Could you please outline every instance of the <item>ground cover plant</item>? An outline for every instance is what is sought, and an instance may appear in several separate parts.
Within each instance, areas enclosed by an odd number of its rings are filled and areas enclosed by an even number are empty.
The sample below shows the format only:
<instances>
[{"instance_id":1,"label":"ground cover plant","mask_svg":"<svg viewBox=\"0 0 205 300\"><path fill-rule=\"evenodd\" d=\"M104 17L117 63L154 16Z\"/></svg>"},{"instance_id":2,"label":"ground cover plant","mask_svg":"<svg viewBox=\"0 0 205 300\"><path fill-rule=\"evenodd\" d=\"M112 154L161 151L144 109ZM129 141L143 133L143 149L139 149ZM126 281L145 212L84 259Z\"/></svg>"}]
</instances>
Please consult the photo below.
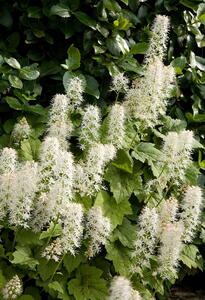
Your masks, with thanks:
<instances>
[{"instance_id":1,"label":"ground cover plant","mask_svg":"<svg viewBox=\"0 0 205 300\"><path fill-rule=\"evenodd\" d=\"M203 261L198 249L192 242L199 228L202 205L202 190L198 185L199 171L192 159L194 151L203 147L191 131L186 128L187 124L184 120L174 119L165 114L176 90L176 75L172 65L164 65L163 60L167 49L168 35L170 23L168 16L158 15L153 25L149 46L138 78L132 81L121 72L115 74L109 88L110 95L116 94L114 103L103 108L92 104L84 103L84 94L88 82L83 74L69 73L64 77L65 93L54 95L48 115L47 127L42 140L38 139L33 128L24 117L15 125L9 137L9 145L2 149L0 158L1 220L1 270L0 277L2 298L7 299L111 299L167 299L169 289L176 279L182 265L188 268L203 268Z\"/></svg>"}]
</instances>

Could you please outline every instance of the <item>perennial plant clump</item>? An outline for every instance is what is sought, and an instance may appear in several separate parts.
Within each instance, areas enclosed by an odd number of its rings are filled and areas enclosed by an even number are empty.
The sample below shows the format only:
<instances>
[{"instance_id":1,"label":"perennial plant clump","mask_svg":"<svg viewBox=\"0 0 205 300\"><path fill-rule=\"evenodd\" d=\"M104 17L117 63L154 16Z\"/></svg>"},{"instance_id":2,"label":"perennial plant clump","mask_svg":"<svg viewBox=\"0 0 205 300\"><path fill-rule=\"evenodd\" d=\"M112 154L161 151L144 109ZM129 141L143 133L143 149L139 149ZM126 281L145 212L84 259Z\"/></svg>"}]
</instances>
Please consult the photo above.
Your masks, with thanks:
<instances>
[{"instance_id":1,"label":"perennial plant clump","mask_svg":"<svg viewBox=\"0 0 205 300\"><path fill-rule=\"evenodd\" d=\"M167 130L166 113L175 83L175 74L172 66L165 66L163 61L168 40L169 24L169 17L157 15L153 27L149 48L143 64L143 72L131 84L125 74L119 73L112 80L110 91L116 95L116 102L105 109L93 104L83 105L84 80L76 73L67 81L65 94L57 94L52 100L45 135L42 142L32 137L32 129L24 117L13 129L10 148L3 148L0 157L0 218L2 230L1 261L2 271L0 275L3 283L1 292L4 299L14 299L23 293L37 299L41 299L48 294L51 299L104 300L123 300L157 299L158 295L167 293L166 289L177 277L181 259L186 265L186 251L190 252L193 247L189 244L197 233L203 201L201 188L197 186L197 173L191 157L195 147L202 147L195 139L192 131L181 128ZM196 265L200 267L200 255L195 248L196 258ZM30 148L31 155L26 155L25 145ZM13 237L12 241L7 238L12 231ZM32 289L35 281L36 288Z\"/></svg>"}]
</instances>

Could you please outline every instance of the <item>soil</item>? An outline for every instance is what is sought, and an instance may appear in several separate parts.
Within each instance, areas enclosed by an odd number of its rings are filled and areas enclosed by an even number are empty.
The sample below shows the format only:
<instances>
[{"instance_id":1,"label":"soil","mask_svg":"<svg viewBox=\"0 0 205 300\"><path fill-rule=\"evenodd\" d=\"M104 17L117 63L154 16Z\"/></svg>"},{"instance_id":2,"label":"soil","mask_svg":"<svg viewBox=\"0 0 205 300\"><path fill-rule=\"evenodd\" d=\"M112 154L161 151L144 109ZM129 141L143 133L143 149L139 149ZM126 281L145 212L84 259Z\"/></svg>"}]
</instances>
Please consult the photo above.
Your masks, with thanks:
<instances>
[{"instance_id":1,"label":"soil","mask_svg":"<svg viewBox=\"0 0 205 300\"><path fill-rule=\"evenodd\" d=\"M194 276L190 276L185 279L178 285L174 286L171 290L170 296L168 300L205 300L205 275L204 273L200 273Z\"/></svg>"}]
</instances>

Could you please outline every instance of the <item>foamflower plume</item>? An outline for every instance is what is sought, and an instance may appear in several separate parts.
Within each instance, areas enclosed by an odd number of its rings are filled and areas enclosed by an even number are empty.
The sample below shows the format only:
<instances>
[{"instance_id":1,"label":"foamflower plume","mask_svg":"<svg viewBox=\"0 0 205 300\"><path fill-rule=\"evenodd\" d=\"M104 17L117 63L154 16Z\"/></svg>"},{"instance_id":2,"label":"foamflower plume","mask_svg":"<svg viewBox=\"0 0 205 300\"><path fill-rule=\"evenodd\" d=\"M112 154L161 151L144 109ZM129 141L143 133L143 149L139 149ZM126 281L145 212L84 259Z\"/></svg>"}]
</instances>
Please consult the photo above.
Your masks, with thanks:
<instances>
[{"instance_id":1,"label":"foamflower plume","mask_svg":"<svg viewBox=\"0 0 205 300\"><path fill-rule=\"evenodd\" d=\"M135 248L132 254L132 256L134 259L134 263L138 266L148 266L149 264L149 260L153 254L155 249L155 244L158 233L159 227L159 216L157 212L156 208L151 208L145 207L142 211L139 218L139 230L136 231L136 239L134 242L134 248Z\"/></svg>"},{"instance_id":2,"label":"foamflower plume","mask_svg":"<svg viewBox=\"0 0 205 300\"><path fill-rule=\"evenodd\" d=\"M151 37L149 44L149 48L146 54L145 59L145 63L147 64L152 63L155 59L157 57L161 60L163 60L166 49L170 24L169 18L166 16L161 15L157 15L154 21L151 31L152 36Z\"/></svg>"},{"instance_id":3,"label":"foamflower plume","mask_svg":"<svg viewBox=\"0 0 205 300\"><path fill-rule=\"evenodd\" d=\"M167 103L168 105L167 99L169 96L170 91L173 86L175 75L172 67L165 67L160 59L157 56L154 61L148 65L144 71L143 77L134 83L133 87L127 91L125 98L126 100L124 104L126 109L128 118L133 118L137 119L140 124L140 129L144 130L148 127L153 128L159 121L159 117L165 114Z\"/></svg>"},{"instance_id":4,"label":"foamflower plume","mask_svg":"<svg viewBox=\"0 0 205 300\"><path fill-rule=\"evenodd\" d=\"M168 200L164 200L159 207L159 218L160 220L159 231L162 232L168 223L172 222L176 221L177 217L178 207L178 201L174 197L170 197Z\"/></svg>"},{"instance_id":5,"label":"foamflower plume","mask_svg":"<svg viewBox=\"0 0 205 300\"><path fill-rule=\"evenodd\" d=\"M176 132L170 132L165 136L162 151L164 155L164 161L159 163L162 169L162 171L164 167L166 175L167 180L174 179L176 184L178 184L182 181L183 182L186 169L190 165L191 161L191 155L194 142L193 131L184 130L178 133Z\"/></svg>"},{"instance_id":6,"label":"foamflower plume","mask_svg":"<svg viewBox=\"0 0 205 300\"><path fill-rule=\"evenodd\" d=\"M62 147L66 148L67 146L67 140L70 136L72 132L73 128L73 127L72 123L68 117L69 99L65 96L67 95L60 94L56 94L53 98L52 100L51 107L49 115L49 120L47 126L48 126L47 135L51 137L57 137Z\"/></svg>"},{"instance_id":7,"label":"foamflower plume","mask_svg":"<svg viewBox=\"0 0 205 300\"><path fill-rule=\"evenodd\" d=\"M123 148L123 144L125 136L125 119L126 121L125 115L125 111L124 106L119 104L116 104L112 106L110 111L108 115L108 121L107 119L108 125L108 129L106 142L109 144L109 143L113 145L118 149L119 149Z\"/></svg>"},{"instance_id":8,"label":"foamflower plume","mask_svg":"<svg viewBox=\"0 0 205 300\"><path fill-rule=\"evenodd\" d=\"M123 73L119 73L115 75L114 75L112 79L112 81L111 90L115 91L117 93L122 92L126 92L128 90L129 86L129 80Z\"/></svg>"},{"instance_id":9,"label":"foamflower plume","mask_svg":"<svg viewBox=\"0 0 205 300\"><path fill-rule=\"evenodd\" d=\"M90 148L86 157L86 161L81 161L76 165L75 174L75 180L74 187L76 192L83 196L87 195L91 195L102 188L102 184L103 180L104 170L108 162L114 158L116 154L116 149L112 144L108 144L94 143Z\"/></svg>"},{"instance_id":10,"label":"foamflower plume","mask_svg":"<svg viewBox=\"0 0 205 300\"><path fill-rule=\"evenodd\" d=\"M182 222L172 222L174 223L170 223L165 226L160 238L161 240L161 246L159 252L160 252L158 257L160 264L160 266L157 271L163 279L171 279L171 278L176 276L179 256L182 248L182 239L184 227Z\"/></svg>"},{"instance_id":11,"label":"foamflower plume","mask_svg":"<svg viewBox=\"0 0 205 300\"><path fill-rule=\"evenodd\" d=\"M106 300L123 300L121 299L127 300L131 300L132 291L132 287L131 283L126 277L122 276L118 276L114 277L111 283L109 291L110 295L109 296Z\"/></svg>"},{"instance_id":12,"label":"foamflower plume","mask_svg":"<svg viewBox=\"0 0 205 300\"><path fill-rule=\"evenodd\" d=\"M89 246L87 252L87 256L90 258L98 254L102 246L106 244L107 239L111 231L111 224L109 218L105 217L103 214L101 207L97 206L93 206L88 212L86 216L86 231L85 238L89 238Z\"/></svg>"},{"instance_id":13,"label":"foamflower plume","mask_svg":"<svg viewBox=\"0 0 205 300\"><path fill-rule=\"evenodd\" d=\"M72 77L67 84L66 89L67 99L68 97L69 109L72 110L73 110L79 107L83 101L83 100L84 84L83 80L79 77L77 76Z\"/></svg>"},{"instance_id":14,"label":"foamflower plume","mask_svg":"<svg viewBox=\"0 0 205 300\"><path fill-rule=\"evenodd\" d=\"M22 165L12 178L12 183L10 195L10 200L8 205L9 215L9 222L11 225L20 226L24 228L29 228L29 222L31 218L31 213L33 206L34 199L36 195L38 184L38 163L33 161L28 161Z\"/></svg>"},{"instance_id":15,"label":"foamflower plume","mask_svg":"<svg viewBox=\"0 0 205 300\"><path fill-rule=\"evenodd\" d=\"M85 109L81 124L80 138L81 148L84 148L84 145L91 145L94 143L99 142L100 138L100 134L101 118L100 111L98 107L97 106L89 105L85 108Z\"/></svg>"},{"instance_id":16,"label":"foamflower plume","mask_svg":"<svg viewBox=\"0 0 205 300\"><path fill-rule=\"evenodd\" d=\"M109 290L109 297L106 298L106 300L142 300L142 298L138 291L134 290L133 289L130 280L123 276L116 276L112 279L111 284Z\"/></svg>"},{"instance_id":17,"label":"foamflower plume","mask_svg":"<svg viewBox=\"0 0 205 300\"><path fill-rule=\"evenodd\" d=\"M0 160L0 220L3 220L8 213L9 211L8 207L12 200L13 196L17 197L16 196L16 192L14 190L13 182L16 178L16 174L15 173L18 167L17 158L17 151L11 148L5 148L1 151Z\"/></svg>"},{"instance_id":18,"label":"foamflower plume","mask_svg":"<svg viewBox=\"0 0 205 300\"><path fill-rule=\"evenodd\" d=\"M183 238L185 242L189 242L190 243L193 239L196 233L197 226L199 223L200 219L201 208L203 199L202 196L202 191L200 187L194 186L189 186L186 191L181 203L181 207L182 211L181 215L180 215L184 225L184 229Z\"/></svg>"}]
</instances>

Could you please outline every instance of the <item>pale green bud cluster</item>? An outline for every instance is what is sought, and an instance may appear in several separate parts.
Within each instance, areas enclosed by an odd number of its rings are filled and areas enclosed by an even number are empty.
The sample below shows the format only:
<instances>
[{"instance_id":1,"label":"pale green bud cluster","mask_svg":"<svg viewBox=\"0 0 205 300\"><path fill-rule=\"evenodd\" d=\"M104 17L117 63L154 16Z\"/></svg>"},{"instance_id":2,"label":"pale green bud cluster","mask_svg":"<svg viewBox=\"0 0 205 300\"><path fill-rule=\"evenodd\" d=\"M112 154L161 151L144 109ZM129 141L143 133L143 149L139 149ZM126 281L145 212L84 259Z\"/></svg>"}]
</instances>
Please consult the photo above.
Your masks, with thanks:
<instances>
[{"instance_id":1,"label":"pale green bud cluster","mask_svg":"<svg viewBox=\"0 0 205 300\"><path fill-rule=\"evenodd\" d=\"M22 285L20 278L19 279L18 275L15 275L12 279L7 282L5 286L2 290L3 299L17 299L22 293L23 292Z\"/></svg>"},{"instance_id":2,"label":"pale green bud cluster","mask_svg":"<svg viewBox=\"0 0 205 300\"><path fill-rule=\"evenodd\" d=\"M24 117L17 123L16 123L11 134L11 138L17 146L22 140L29 138L29 137L31 134L31 128L27 121L25 117Z\"/></svg>"}]
</instances>

